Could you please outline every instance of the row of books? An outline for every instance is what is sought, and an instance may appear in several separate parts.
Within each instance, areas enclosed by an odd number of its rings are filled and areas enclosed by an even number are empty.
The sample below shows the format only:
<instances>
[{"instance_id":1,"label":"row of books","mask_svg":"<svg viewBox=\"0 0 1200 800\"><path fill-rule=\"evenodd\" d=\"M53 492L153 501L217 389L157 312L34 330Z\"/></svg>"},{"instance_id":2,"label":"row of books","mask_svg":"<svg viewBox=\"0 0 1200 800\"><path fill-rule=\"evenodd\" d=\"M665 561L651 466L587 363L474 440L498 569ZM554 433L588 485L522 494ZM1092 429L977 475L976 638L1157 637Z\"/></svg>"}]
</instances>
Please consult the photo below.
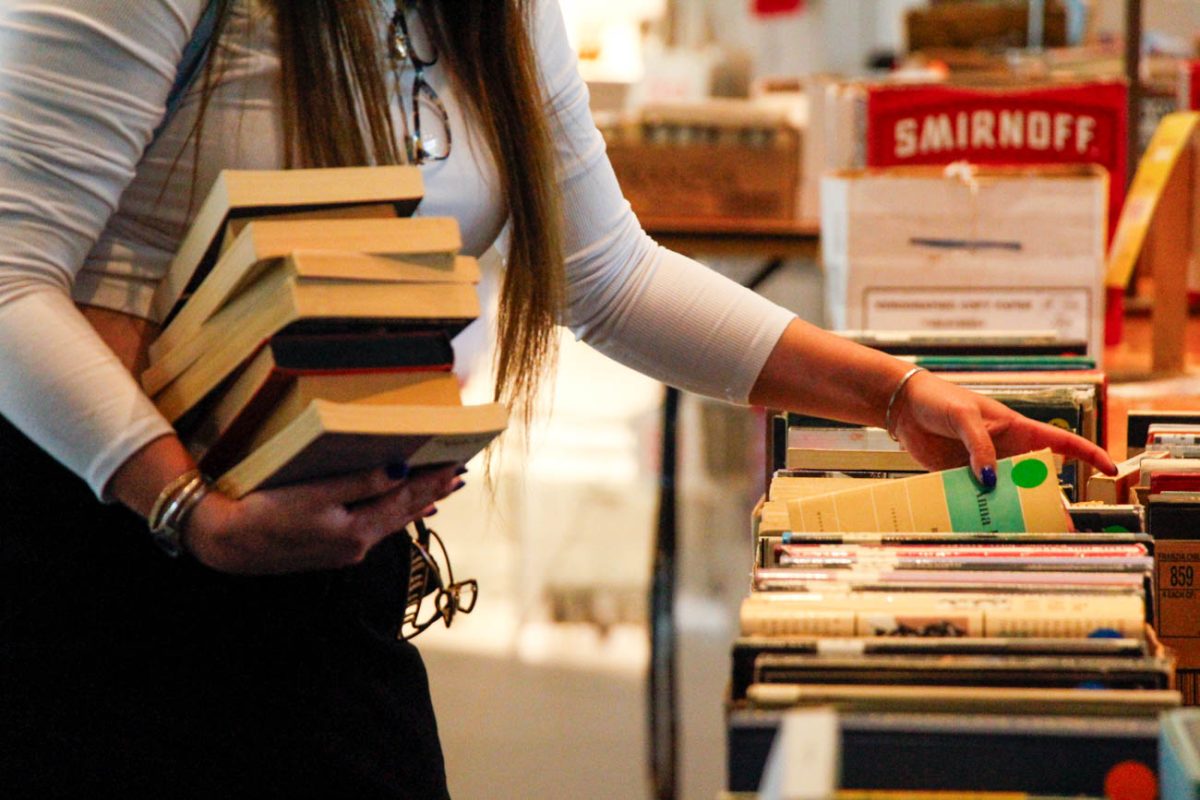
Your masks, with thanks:
<instances>
[{"instance_id":1,"label":"row of books","mask_svg":"<svg viewBox=\"0 0 1200 800\"><path fill-rule=\"evenodd\" d=\"M1111 486L1102 483L1100 487L1126 497L1128 501L1144 508L1148 529L1155 541L1155 628L1163 642L1174 652L1177 660L1176 680L1186 705L1200 705L1200 598L1196 590L1196 566L1200 564L1200 457L1200 452L1192 442L1200 440L1200 418L1190 411L1130 411L1127 441L1130 458L1118 465L1119 471Z\"/></svg>"},{"instance_id":2,"label":"row of books","mask_svg":"<svg viewBox=\"0 0 1200 800\"><path fill-rule=\"evenodd\" d=\"M1031 418L1063 428L1105 446L1107 407L1107 380L1090 359L1075 352L1054 354L1041 350L1055 346L1047 340L1054 336L1031 331L1023 335L953 337L939 345L910 333L887 335L844 332L851 339L899 355L938 373L940 377L990 397ZM882 430L792 413L781 413L772 417L769 446L771 475L782 469L796 475L818 476L829 472L857 478L899 477L924 472L920 465ZM1070 500L1081 500L1093 472L1089 465L1068 461L1058 466L1059 482ZM969 355L970 349L982 346L1001 348L1022 347L1021 355Z\"/></svg>"},{"instance_id":3,"label":"row of books","mask_svg":"<svg viewBox=\"0 0 1200 800\"><path fill-rule=\"evenodd\" d=\"M479 315L478 263L459 254L462 236L454 219L413 217L424 191L419 171L410 166L222 173L196 216L153 302L165 323L140 381L205 470L231 496L302 480L404 462L411 468L465 462L504 429L508 412L502 405L463 406L454 373L451 337Z\"/></svg>"},{"instance_id":4,"label":"row of books","mask_svg":"<svg viewBox=\"0 0 1200 800\"><path fill-rule=\"evenodd\" d=\"M757 790L788 715L821 706L837 710L838 785L845 796L890 792L1019 792L1023 794L1104 797L1123 781L1157 780L1161 713L1180 707L1173 653L1162 645L1153 626L1158 604L1155 539L1146 532L1147 510L1137 504L1067 504L1060 484L1063 468L1048 451L1000 460L996 491L984 492L965 468L930 474L860 454L886 447L884 432L841 429L842 440L815 441L812 420L783 416L775 422L775 469L767 494L752 515L755 561L750 594L742 604L740 636L733 646L728 711L728 788L732 794ZM1088 373L1083 407L1090 405L1088 427L1069 426L1096 441L1102 432L1103 377ZM1023 376L997 374L1011 380L1009 401L1043 392ZM863 443L846 462L833 460L851 439ZM793 451L794 447L825 450L820 465Z\"/></svg>"},{"instance_id":5,"label":"row of books","mask_svg":"<svg viewBox=\"0 0 1200 800\"><path fill-rule=\"evenodd\" d=\"M1138 438L1127 445L1129 457L1117 465L1117 474L1113 476L1093 475L1087 482L1087 499L1111 502L1128 502L1132 499L1145 506L1150 495L1166 492L1200 491L1200 422L1187 422L1180 419L1200 419L1190 414L1143 412L1138 414L1138 419L1147 421L1139 427Z\"/></svg>"}]
</instances>

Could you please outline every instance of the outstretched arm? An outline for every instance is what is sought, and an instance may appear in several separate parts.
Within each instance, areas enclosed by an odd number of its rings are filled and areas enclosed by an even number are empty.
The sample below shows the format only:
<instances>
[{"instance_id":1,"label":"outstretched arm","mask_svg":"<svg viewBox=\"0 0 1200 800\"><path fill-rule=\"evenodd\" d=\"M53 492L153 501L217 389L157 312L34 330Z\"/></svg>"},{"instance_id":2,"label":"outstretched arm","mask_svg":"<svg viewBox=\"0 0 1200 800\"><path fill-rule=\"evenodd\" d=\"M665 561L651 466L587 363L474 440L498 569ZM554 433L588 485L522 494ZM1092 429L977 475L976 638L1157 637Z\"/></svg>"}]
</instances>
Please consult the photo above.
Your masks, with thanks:
<instances>
[{"instance_id":1,"label":"outstretched arm","mask_svg":"<svg viewBox=\"0 0 1200 800\"><path fill-rule=\"evenodd\" d=\"M1111 458L1097 445L1056 427L1028 419L997 402L947 382L928 372L913 374L892 403L891 430L920 463L935 470L968 463L983 485L994 485L996 458L1047 447L1068 458L1079 458L1110 474L1116 472ZM912 364L853 343L796 319L788 326L767 361L750 395L753 403L883 427L889 401Z\"/></svg>"},{"instance_id":2,"label":"outstretched arm","mask_svg":"<svg viewBox=\"0 0 1200 800\"><path fill-rule=\"evenodd\" d=\"M681 388L735 402L747 402L881 426L890 397L911 365L849 342L795 319L792 314L684 257L656 246L643 232L622 197L589 112L587 93L570 52L557 3L539 2L538 47L559 161L560 189L565 215L566 264L569 299L565 322L585 341L626 365ZM911 378L893 405L894 431L919 461L934 468L971 462L977 476L994 464L997 451L1004 455L1048 446L1065 455L1082 458L1109 472L1113 463L1098 447L1060 430L1027 420L1001 405L923 372Z\"/></svg>"}]
</instances>

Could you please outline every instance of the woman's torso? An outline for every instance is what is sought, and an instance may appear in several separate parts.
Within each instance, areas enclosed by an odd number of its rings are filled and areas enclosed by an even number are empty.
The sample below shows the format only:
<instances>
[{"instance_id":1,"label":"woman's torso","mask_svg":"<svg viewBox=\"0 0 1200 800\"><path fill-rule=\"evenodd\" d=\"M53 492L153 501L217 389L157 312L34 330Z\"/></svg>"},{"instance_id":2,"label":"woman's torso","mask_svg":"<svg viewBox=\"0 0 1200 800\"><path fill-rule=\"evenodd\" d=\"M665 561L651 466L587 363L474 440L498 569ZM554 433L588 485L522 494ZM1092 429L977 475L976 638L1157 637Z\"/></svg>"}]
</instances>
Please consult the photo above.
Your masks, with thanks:
<instances>
[{"instance_id":1,"label":"woman's torso","mask_svg":"<svg viewBox=\"0 0 1200 800\"><path fill-rule=\"evenodd\" d=\"M142 320L130 321L125 316L150 318L150 299L196 209L222 169L278 169L284 166L279 59L273 23L260 0L237 0L221 42L219 79L205 115L198 151L190 137L200 106L202 80L198 80L143 155L117 209L84 262L73 289L74 298L106 340L131 368L144 358L144 342L154 333L154 326ZM417 214L456 217L462 230L465 253L479 255L494 242L506 218L497 187L498 179L486 145L471 125L451 87L445 62L425 70L425 78L438 93L447 111L454 142L449 160L421 165L426 194ZM391 98L391 111L399 137L404 129L396 96ZM401 75L401 88L407 98L412 86L411 70ZM409 17L416 37L423 35L415 15ZM381 33L388 21L380 17Z\"/></svg>"}]
</instances>

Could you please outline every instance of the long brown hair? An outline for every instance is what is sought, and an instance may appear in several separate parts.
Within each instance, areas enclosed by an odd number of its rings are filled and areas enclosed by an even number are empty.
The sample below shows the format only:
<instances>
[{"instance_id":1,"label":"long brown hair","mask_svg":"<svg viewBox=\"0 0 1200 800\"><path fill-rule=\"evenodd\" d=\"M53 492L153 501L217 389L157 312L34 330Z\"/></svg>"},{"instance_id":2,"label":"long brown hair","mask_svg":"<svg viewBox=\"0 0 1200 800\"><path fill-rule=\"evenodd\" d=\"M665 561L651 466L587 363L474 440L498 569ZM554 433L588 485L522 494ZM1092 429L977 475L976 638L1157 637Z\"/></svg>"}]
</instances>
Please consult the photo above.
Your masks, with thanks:
<instances>
[{"instance_id":1,"label":"long brown hair","mask_svg":"<svg viewBox=\"0 0 1200 800\"><path fill-rule=\"evenodd\" d=\"M419 4L421 20L450 70L453 84L496 163L511 233L497 323L496 398L513 404L528 421L537 388L554 360L557 340L555 330L565 298L560 212L555 189L554 152L535 60L530 0L428 0ZM287 166L324 167L400 163L401 157L390 115L381 16L389 11L379 0L263 0L274 14L282 72L283 117ZM205 78L207 95L211 89L214 71L212 58ZM223 21L234 0L221 0Z\"/></svg>"}]
</instances>

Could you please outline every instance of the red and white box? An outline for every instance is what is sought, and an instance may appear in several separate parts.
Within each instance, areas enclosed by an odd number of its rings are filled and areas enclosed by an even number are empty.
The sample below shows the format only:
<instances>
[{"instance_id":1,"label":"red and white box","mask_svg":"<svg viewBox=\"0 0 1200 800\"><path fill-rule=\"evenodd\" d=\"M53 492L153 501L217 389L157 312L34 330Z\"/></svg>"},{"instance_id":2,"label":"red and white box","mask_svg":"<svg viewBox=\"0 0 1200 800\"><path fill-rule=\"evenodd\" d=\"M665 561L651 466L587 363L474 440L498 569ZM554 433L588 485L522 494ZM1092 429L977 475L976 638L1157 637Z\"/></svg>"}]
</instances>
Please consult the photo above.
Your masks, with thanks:
<instances>
[{"instance_id":1,"label":"red and white box","mask_svg":"<svg viewBox=\"0 0 1200 800\"><path fill-rule=\"evenodd\" d=\"M1111 178L1108 211L1110 235L1118 219L1123 202L1127 159L1127 87L1123 81L1104 80L1079 83L987 88L945 84L901 85L875 85L867 87L865 123L865 167L943 165L958 161L994 165L1097 164L1107 169Z\"/></svg>"}]
</instances>

